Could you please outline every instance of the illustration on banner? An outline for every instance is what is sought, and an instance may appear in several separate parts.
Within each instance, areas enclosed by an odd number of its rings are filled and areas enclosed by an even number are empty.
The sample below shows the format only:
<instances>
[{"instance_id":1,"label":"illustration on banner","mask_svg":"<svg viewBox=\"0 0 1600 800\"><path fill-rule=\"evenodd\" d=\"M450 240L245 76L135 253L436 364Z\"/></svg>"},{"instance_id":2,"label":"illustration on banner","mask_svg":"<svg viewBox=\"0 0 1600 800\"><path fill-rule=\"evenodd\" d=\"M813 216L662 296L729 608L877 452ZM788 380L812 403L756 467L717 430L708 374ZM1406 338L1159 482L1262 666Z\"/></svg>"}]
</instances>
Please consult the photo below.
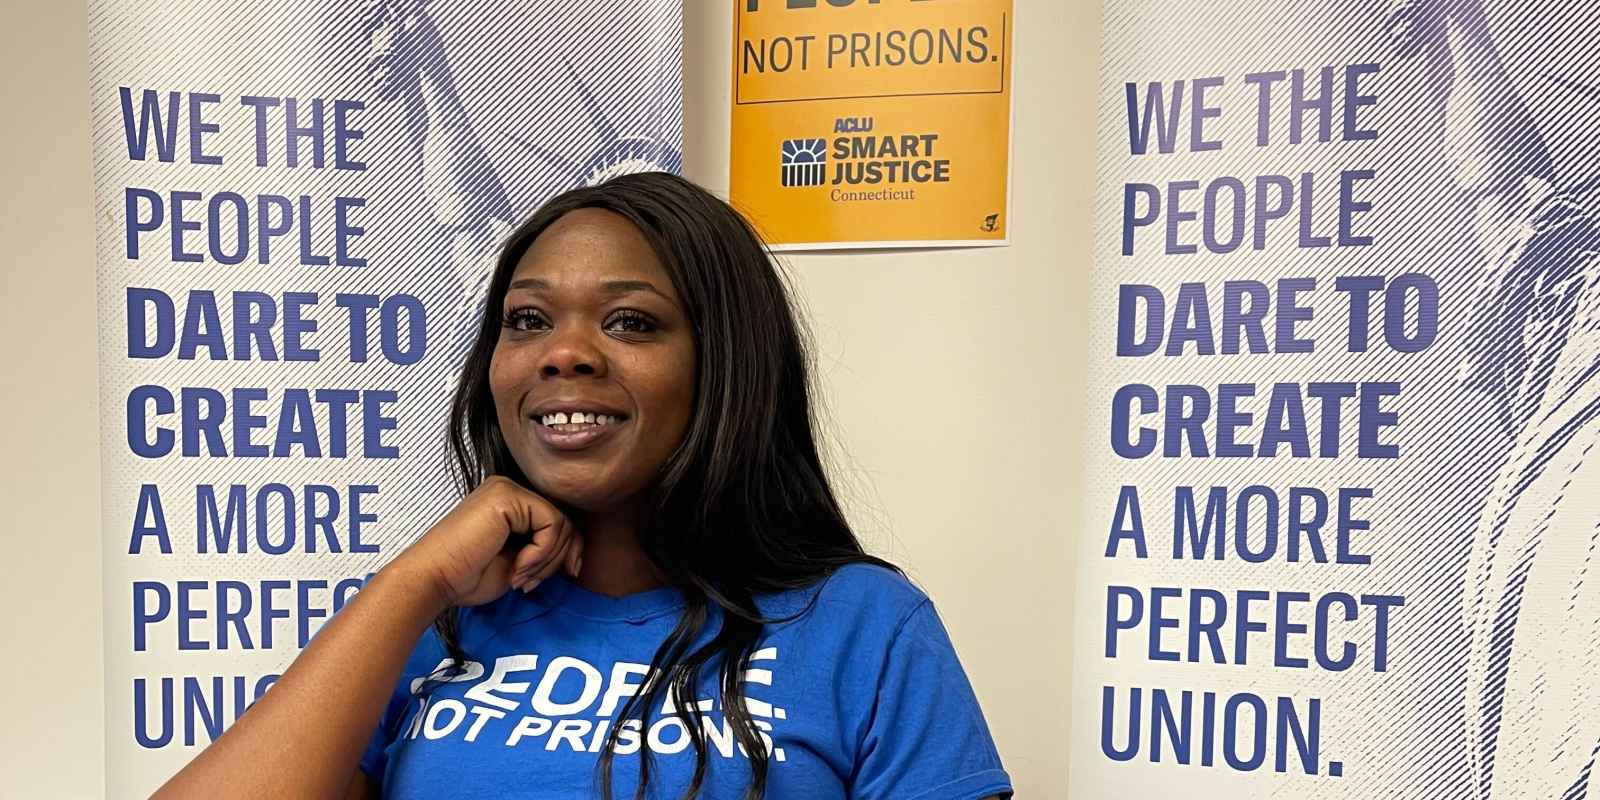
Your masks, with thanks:
<instances>
[{"instance_id":1,"label":"illustration on banner","mask_svg":"<svg viewBox=\"0 0 1600 800\"><path fill-rule=\"evenodd\" d=\"M1470 635L1466 697L1469 758L1476 797L1485 798L1586 798L1600 736L1600 709L1593 676L1600 671L1600 574L1594 574L1600 523L1570 498L1600 489L1600 348L1600 179L1592 176L1575 187L1561 188L1549 149L1507 74L1478 0L1401 0L1393 5L1388 28L1399 55L1424 59L1431 92L1443 111L1444 153L1457 190L1468 198L1483 270L1471 315L1470 351L1458 378L1495 398L1504 432L1515 441L1483 506L1473 538L1463 597Z\"/></svg>"}]
</instances>

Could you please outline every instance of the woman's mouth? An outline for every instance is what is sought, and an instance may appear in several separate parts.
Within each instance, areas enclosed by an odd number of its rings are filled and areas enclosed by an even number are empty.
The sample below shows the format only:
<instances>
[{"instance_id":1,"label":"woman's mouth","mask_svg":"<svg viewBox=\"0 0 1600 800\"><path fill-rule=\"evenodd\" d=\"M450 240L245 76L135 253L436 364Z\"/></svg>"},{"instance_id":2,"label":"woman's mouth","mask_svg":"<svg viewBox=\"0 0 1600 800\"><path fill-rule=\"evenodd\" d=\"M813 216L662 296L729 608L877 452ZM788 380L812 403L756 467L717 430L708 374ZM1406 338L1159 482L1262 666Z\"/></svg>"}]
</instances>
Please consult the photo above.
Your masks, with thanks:
<instances>
[{"instance_id":1,"label":"woman's mouth","mask_svg":"<svg viewBox=\"0 0 1600 800\"><path fill-rule=\"evenodd\" d=\"M548 413L536 416L536 432L540 440L553 449L562 450L579 450L590 446L608 436L628 421L625 416L595 412L576 411Z\"/></svg>"}]
</instances>

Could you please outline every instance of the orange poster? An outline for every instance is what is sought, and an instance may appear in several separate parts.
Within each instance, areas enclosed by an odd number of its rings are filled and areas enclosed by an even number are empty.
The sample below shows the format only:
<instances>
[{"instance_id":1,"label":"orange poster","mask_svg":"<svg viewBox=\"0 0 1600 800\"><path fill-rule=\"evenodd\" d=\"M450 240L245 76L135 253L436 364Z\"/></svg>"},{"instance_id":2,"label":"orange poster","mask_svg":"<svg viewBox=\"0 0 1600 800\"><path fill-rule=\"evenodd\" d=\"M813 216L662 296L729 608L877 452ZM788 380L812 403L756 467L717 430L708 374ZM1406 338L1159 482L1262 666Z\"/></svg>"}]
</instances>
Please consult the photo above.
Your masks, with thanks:
<instances>
[{"instance_id":1,"label":"orange poster","mask_svg":"<svg viewBox=\"0 0 1600 800\"><path fill-rule=\"evenodd\" d=\"M1008 244L1012 43L1012 0L735 0L730 198L778 249L918 246L987 246Z\"/></svg>"}]
</instances>

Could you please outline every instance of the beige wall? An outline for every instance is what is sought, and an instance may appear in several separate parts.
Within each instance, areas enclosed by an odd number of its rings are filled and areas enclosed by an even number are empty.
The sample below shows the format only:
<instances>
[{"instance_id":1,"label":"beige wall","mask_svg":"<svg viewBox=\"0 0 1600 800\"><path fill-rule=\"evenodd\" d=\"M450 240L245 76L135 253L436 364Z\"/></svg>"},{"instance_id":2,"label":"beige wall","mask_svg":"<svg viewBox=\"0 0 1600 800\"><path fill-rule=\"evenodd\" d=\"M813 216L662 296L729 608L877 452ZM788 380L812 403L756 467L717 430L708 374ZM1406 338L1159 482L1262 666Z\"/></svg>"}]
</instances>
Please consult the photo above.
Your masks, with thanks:
<instances>
[{"instance_id":1,"label":"beige wall","mask_svg":"<svg viewBox=\"0 0 1600 800\"><path fill-rule=\"evenodd\" d=\"M83 0L0 0L0 159L0 247L5 263L0 283L0 342L5 374L0 381L0 436L6 456L0 490L4 511L0 574L0 618L4 619L5 666L0 687L0 796L85 799L102 795L102 682L97 370L97 311L92 220L86 18Z\"/></svg>"},{"instance_id":2,"label":"beige wall","mask_svg":"<svg viewBox=\"0 0 1600 800\"><path fill-rule=\"evenodd\" d=\"M1093 79L1098 38L1098 4L1089 0L1017 0L1012 247L995 249L793 256L788 259L814 326L838 473L863 536L875 550L902 564L935 599L982 701L1002 755L1024 798L1065 798L1075 522L1077 518L1078 447L1092 187ZM103 779L96 371L97 310L90 199L86 14L82 0L6 0L0 7L0 97L4 102L0 243L7 255L0 334L8 370L0 392L8 466L4 481L6 565L0 570L8 671L0 682L0 795L56 798L101 796ZM686 0L686 172L718 193L726 192L730 21L724 1Z\"/></svg>"}]
</instances>

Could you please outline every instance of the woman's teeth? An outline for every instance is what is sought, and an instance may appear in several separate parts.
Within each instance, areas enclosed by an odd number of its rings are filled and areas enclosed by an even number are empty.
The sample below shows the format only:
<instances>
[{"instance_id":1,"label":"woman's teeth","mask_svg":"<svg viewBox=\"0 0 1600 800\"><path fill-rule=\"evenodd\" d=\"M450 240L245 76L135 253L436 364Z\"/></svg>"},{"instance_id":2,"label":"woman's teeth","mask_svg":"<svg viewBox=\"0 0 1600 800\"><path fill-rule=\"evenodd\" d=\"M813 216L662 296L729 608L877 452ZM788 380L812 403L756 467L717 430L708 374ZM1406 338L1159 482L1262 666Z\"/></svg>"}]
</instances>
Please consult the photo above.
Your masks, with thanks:
<instances>
[{"instance_id":1,"label":"woman's teeth","mask_svg":"<svg viewBox=\"0 0 1600 800\"><path fill-rule=\"evenodd\" d=\"M575 412L570 415L564 412L543 415L540 419L542 424L563 432L571 432L582 430L584 426L599 425L609 425L621 421L619 416L582 412Z\"/></svg>"}]
</instances>

